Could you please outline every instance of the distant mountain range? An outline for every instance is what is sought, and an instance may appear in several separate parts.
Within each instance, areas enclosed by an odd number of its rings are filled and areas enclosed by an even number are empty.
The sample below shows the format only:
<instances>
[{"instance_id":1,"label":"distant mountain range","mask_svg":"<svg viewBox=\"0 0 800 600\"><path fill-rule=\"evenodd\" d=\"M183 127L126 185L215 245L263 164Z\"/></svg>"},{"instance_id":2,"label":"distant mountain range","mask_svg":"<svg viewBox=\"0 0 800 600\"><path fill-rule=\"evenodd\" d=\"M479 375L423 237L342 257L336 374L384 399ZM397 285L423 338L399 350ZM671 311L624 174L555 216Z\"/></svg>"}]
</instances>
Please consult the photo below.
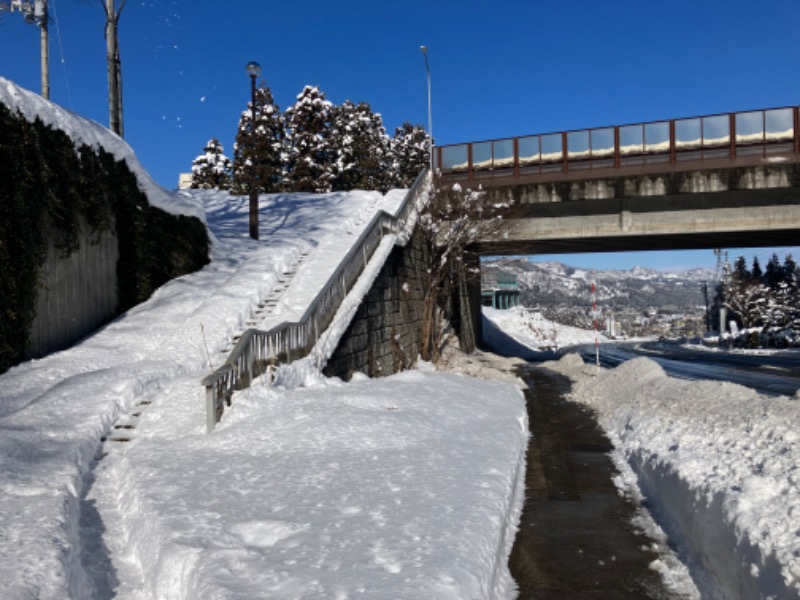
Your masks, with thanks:
<instances>
[{"instance_id":1,"label":"distant mountain range","mask_svg":"<svg viewBox=\"0 0 800 600\"><path fill-rule=\"evenodd\" d=\"M710 300L713 296L718 274L712 269L693 269L680 272L665 272L639 267L628 270L574 268L557 262L530 262L525 257L505 258L482 262L482 272L484 280L493 279L492 275L497 271L517 275L522 303L527 307L574 308L592 306L592 281L596 286L597 304L611 309L643 311L649 309L675 313L696 313L700 308L705 309L702 286L707 283Z\"/></svg>"}]
</instances>

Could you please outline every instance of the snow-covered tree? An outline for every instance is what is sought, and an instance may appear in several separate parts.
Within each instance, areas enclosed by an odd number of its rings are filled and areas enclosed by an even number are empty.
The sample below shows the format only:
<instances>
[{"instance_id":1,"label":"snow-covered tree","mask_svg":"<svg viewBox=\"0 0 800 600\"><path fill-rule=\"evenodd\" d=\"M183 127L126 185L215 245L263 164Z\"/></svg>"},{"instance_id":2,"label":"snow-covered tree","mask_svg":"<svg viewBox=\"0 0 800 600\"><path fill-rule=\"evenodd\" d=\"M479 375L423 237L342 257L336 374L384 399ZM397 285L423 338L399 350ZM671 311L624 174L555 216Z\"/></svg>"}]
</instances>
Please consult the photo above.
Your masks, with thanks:
<instances>
[{"instance_id":1,"label":"snow-covered tree","mask_svg":"<svg viewBox=\"0 0 800 600\"><path fill-rule=\"evenodd\" d=\"M744 329L763 325L768 304L769 288L757 280L740 279L733 274L722 282L723 303L731 312L731 316L737 319Z\"/></svg>"},{"instance_id":2,"label":"snow-covered tree","mask_svg":"<svg viewBox=\"0 0 800 600\"><path fill-rule=\"evenodd\" d=\"M398 180L397 185L404 188L411 186L422 169L429 165L430 160L429 153L429 136L422 125L412 125L407 121L401 127L396 129L392 144L392 148Z\"/></svg>"},{"instance_id":3,"label":"snow-covered tree","mask_svg":"<svg viewBox=\"0 0 800 600\"><path fill-rule=\"evenodd\" d=\"M745 329L750 329L746 344L763 344L784 346L800 344L800 282L796 264L789 254L782 265L777 255L774 254L762 272L757 258L754 258L752 271L747 269L744 257L740 256L734 264L732 271L724 276L718 288L716 303L725 306L729 311L730 318L734 319ZM752 333L753 328L759 328L761 333Z\"/></svg>"},{"instance_id":4,"label":"snow-covered tree","mask_svg":"<svg viewBox=\"0 0 800 600\"><path fill-rule=\"evenodd\" d=\"M387 191L393 184L390 140L383 125L381 115L373 112L367 102L354 103L347 99L341 106L334 108L330 141L335 157L335 170L332 185L332 190L350 190L355 189Z\"/></svg>"},{"instance_id":5,"label":"snow-covered tree","mask_svg":"<svg viewBox=\"0 0 800 600\"><path fill-rule=\"evenodd\" d=\"M192 182L191 187L195 189L229 189L231 180L231 160L224 154L223 147L217 138L211 138L203 149L203 153L196 157L192 164Z\"/></svg>"},{"instance_id":6,"label":"snow-covered tree","mask_svg":"<svg viewBox=\"0 0 800 600\"><path fill-rule=\"evenodd\" d=\"M253 123L253 111L252 102L248 103L247 109L242 112L235 142L233 168L233 190L237 193L246 193L253 182L260 191L268 193L282 190L286 162L284 118L274 101L270 89L262 83L256 90L255 101L255 127Z\"/></svg>"},{"instance_id":7,"label":"snow-covered tree","mask_svg":"<svg viewBox=\"0 0 800 600\"><path fill-rule=\"evenodd\" d=\"M330 134L333 104L325 98L324 94L317 86L306 86L298 96L295 104L287 109L285 115L287 131L288 161L287 188L292 191L315 192L330 192L334 175L335 152L330 143Z\"/></svg>"},{"instance_id":8,"label":"snow-covered tree","mask_svg":"<svg viewBox=\"0 0 800 600\"><path fill-rule=\"evenodd\" d=\"M421 355L424 360L436 362L443 343L444 329L443 324L446 317L446 301L454 296L461 281L467 278L481 278L477 255L471 250L478 241L497 238L502 232L504 225L501 214L505 207L498 204L486 204L482 193L464 190L457 184L449 191L429 192L430 200L420 212L415 235L419 236L421 247L425 249L422 286L425 292L422 320Z\"/></svg>"}]
</instances>

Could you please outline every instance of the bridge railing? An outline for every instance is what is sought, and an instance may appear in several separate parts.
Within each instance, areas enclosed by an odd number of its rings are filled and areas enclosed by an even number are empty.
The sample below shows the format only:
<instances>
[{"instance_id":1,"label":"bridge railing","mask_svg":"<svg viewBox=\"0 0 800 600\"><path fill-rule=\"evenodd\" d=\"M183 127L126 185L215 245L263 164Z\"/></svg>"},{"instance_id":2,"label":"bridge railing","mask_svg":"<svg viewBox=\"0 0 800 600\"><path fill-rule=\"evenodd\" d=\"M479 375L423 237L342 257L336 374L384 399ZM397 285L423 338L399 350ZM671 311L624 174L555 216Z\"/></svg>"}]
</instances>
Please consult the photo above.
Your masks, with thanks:
<instances>
[{"instance_id":1,"label":"bridge railing","mask_svg":"<svg viewBox=\"0 0 800 600\"><path fill-rule=\"evenodd\" d=\"M337 268L297 322L285 322L267 331L248 329L241 336L223 365L202 380L206 412L206 429L209 434L220 419L226 406L230 406L233 391L248 388L255 378L265 373L271 366L295 360L307 355L329 326L337 310L363 271L386 233L402 234L425 188L428 172L426 168L417 178L394 215L381 211L376 214Z\"/></svg>"},{"instance_id":2,"label":"bridge railing","mask_svg":"<svg viewBox=\"0 0 800 600\"><path fill-rule=\"evenodd\" d=\"M775 157L800 154L800 107L785 107L598 128L526 136L436 147L435 159L437 168L443 180L484 182L491 179L522 178L534 180L578 179L627 171L660 170L674 168L689 168L695 163L712 163L722 161L758 162Z\"/></svg>"}]
</instances>

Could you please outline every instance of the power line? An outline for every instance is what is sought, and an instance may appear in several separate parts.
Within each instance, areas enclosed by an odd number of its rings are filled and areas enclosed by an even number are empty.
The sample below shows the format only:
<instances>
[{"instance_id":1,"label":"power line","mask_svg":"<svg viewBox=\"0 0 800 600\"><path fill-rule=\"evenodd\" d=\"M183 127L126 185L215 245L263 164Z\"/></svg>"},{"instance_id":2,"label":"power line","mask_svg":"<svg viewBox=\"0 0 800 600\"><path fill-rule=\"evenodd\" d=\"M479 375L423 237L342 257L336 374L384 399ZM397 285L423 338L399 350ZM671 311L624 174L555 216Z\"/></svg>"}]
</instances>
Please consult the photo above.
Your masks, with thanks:
<instances>
[{"instance_id":1,"label":"power line","mask_svg":"<svg viewBox=\"0 0 800 600\"><path fill-rule=\"evenodd\" d=\"M744 258L746 263L752 264L754 258L758 258L759 263L763 266L771 260L773 254L777 255L783 261L787 255L800 256L800 247L778 247L776 248L762 248L758 249L750 248L734 248L728 249L729 255L734 260L740 256Z\"/></svg>"},{"instance_id":2,"label":"power line","mask_svg":"<svg viewBox=\"0 0 800 600\"><path fill-rule=\"evenodd\" d=\"M74 108L71 93L66 66L66 60L63 49L62 40L60 33L60 27L55 4L55 0L50 0L53 10L53 17L56 27L56 35L58 42L60 58L61 58L62 71L64 78L68 101L70 109L74 112Z\"/></svg>"}]
</instances>

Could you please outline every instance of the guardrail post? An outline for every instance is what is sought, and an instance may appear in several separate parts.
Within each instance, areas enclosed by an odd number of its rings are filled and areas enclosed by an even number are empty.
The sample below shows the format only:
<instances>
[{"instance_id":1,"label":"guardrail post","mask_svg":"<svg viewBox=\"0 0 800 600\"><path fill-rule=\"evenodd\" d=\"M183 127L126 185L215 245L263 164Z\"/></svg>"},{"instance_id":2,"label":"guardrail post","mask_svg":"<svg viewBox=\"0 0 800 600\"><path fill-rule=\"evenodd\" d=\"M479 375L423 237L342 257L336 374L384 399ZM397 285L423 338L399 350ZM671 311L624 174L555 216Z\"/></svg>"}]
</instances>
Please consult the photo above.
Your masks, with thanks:
<instances>
[{"instance_id":1,"label":"guardrail post","mask_svg":"<svg viewBox=\"0 0 800 600\"><path fill-rule=\"evenodd\" d=\"M206 423L206 433L211 433L214 429L217 421L216 418L217 414L216 385L205 386Z\"/></svg>"}]
</instances>

